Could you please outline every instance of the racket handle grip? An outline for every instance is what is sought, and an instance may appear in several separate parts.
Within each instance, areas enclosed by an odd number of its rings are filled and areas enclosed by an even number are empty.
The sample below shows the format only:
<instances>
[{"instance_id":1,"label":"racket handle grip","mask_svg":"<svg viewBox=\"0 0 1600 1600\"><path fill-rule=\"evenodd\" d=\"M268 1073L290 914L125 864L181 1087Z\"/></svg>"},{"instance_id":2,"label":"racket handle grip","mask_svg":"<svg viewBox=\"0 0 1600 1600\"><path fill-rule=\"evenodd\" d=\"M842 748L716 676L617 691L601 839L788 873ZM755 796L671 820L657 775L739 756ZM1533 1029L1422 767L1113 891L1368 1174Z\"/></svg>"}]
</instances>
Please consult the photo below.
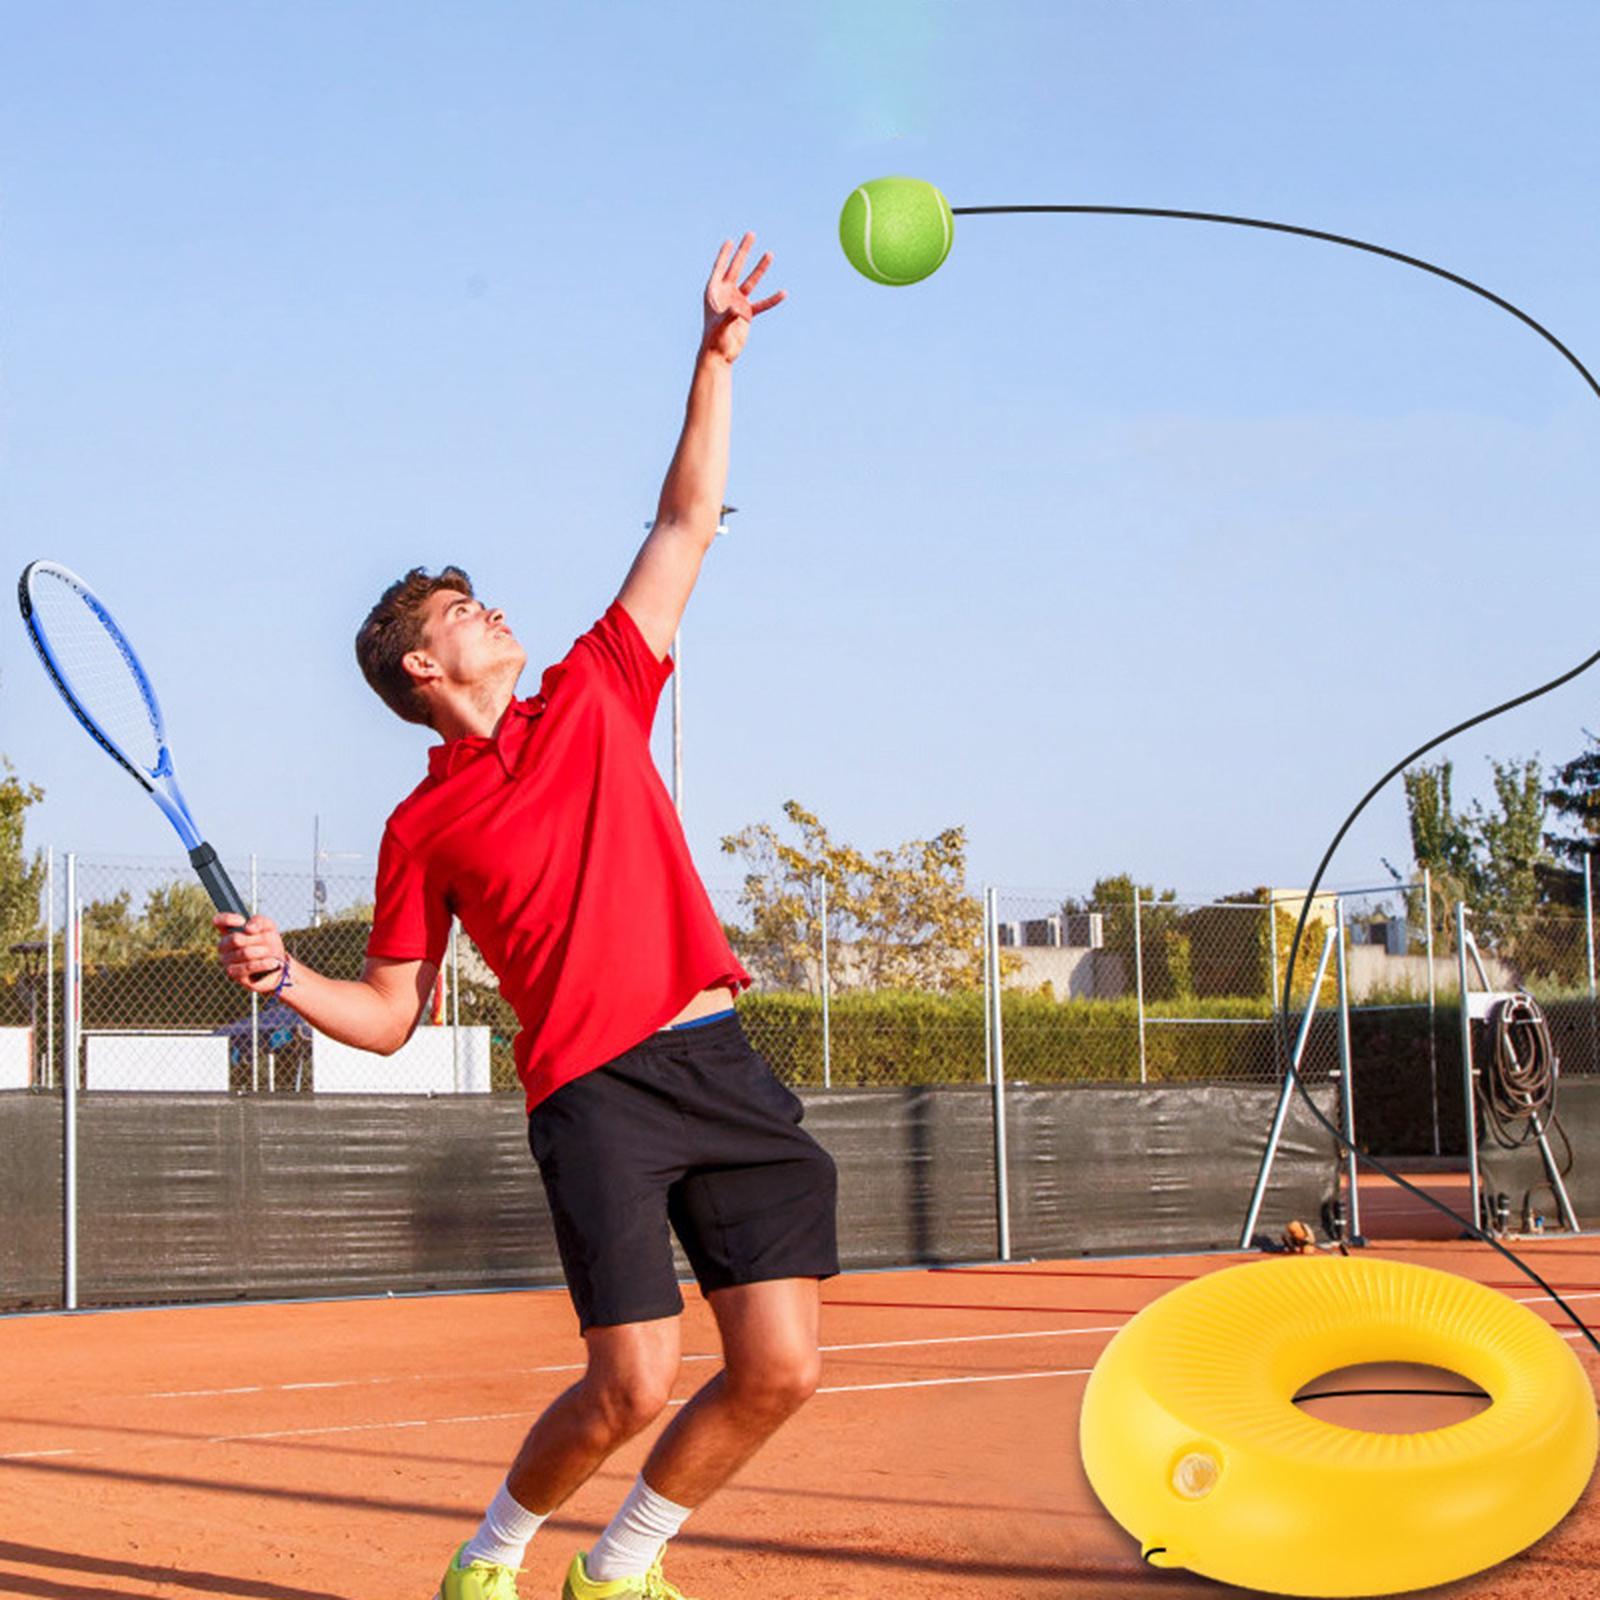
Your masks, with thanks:
<instances>
[{"instance_id":1,"label":"racket handle grip","mask_svg":"<svg viewBox=\"0 0 1600 1600\"><path fill-rule=\"evenodd\" d=\"M251 915L211 844L203 842L189 851L191 863L217 910L221 912L236 914L247 919ZM275 966L267 972L253 975L259 979L280 970Z\"/></svg>"},{"instance_id":2,"label":"racket handle grip","mask_svg":"<svg viewBox=\"0 0 1600 1600\"><path fill-rule=\"evenodd\" d=\"M205 841L189 851L190 861L217 910L248 917L250 913L212 846Z\"/></svg>"}]
</instances>

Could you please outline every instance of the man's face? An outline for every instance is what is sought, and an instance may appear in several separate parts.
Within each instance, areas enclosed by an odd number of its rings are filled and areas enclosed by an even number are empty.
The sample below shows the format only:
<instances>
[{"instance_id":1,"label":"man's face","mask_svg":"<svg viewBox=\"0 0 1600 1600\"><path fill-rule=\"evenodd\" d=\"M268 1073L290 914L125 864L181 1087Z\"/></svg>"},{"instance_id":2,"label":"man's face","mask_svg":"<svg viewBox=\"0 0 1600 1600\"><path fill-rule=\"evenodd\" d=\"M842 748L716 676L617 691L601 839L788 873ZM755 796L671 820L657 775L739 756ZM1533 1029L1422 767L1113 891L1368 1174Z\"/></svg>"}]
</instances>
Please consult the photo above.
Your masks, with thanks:
<instances>
[{"instance_id":1,"label":"man's face","mask_svg":"<svg viewBox=\"0 0 1600 1600\"><path fill-rule=\"evenodd\" d=\"M406 660L414 665L433 664L444 681L461 686L489 686L508 675L513 683L526 662L526 653L505 622L503 611L485 607L482 602L453 589L441 589L430 595L424 603L422 618L422 648L409 654Z\"/></svg>"}]
</instances>

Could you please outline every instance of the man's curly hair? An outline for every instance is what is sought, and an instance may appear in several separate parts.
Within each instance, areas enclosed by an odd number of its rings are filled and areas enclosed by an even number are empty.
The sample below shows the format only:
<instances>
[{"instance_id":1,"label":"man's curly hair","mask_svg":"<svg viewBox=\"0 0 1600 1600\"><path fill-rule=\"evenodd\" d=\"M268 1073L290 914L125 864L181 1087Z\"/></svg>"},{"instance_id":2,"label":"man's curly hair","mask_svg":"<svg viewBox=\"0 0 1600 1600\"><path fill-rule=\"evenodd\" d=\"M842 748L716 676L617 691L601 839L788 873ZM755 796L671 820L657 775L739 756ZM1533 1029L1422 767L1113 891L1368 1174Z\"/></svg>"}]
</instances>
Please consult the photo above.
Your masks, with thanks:
<instances>
[{"instance_id":1,"label":"man's curly hair","mask_svg":"<svg viewBox=\"0 0 1600 1600\"><path fill-rule=\"evenodd\" d=\"M402 666L404 655L423 646L422 610L427 598L441 589L455 590L474 598L470 578L462 569L448 565L433 577L422 567L414 567L385 590L361 626L354 641L357 660L369 685L399 717L409 722L432 727L426 704L416 682Z\"/></svg>"}]
</instances>

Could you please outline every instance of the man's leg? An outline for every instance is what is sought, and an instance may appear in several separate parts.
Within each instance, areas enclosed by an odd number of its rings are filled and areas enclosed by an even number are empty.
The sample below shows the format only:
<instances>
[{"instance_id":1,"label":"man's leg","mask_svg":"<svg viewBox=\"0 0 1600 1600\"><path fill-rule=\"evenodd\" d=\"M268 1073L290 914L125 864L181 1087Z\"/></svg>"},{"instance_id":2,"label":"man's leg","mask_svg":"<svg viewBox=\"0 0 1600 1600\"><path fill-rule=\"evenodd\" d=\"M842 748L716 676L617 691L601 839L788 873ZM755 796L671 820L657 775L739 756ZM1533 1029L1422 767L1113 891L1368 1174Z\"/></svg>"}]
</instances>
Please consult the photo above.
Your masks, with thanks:
<instances>
[{"instance_id":1,"label":"man's leg","mask_svg":"<svg viewBox=\"0 0 1600 1600\"><path fill-rule=\"evenodd\" d=\"M645 1592L675 1593L649 1575L660 1566L663 1548L702 1501L739 1469L815 1389L819 1375L819 1280L838 1273L835 1227L837 1172L831 1156L798 1126L804 1107L751 1048L735 1017L691 1032L662 1061L672 1069L672 1092L687 1139L684 1174L667 1189L668 1217L713 1310L721 1337L725 1367L693 1397L657 1440L621 1509L591 1551L574 1557L566 1600L616 1600ZM783 1275L746 1281L762 1267Z\"/></svg>"},{"instance_id":2,"label":"man's leg","mask_svg":"<svg viewBox=\"0 0 1600 1600\"><path fill-rule=\"evenodd\" d=\"M666 1406L680 1366L680 1316L590 1329L584 1332L589 1364L584 1377L558 1397L532 1426L507 1477L510 1489L520 1503L546 1515L566 1500L622 1444L652 1423Z\"/></svg>"},{"instance_id":3,"label":"man's leg","mask_svg":"<svg viewBox=\"0 0 1600 1600\"><path fill-rule=\"evenodd\" d=\"M585 1377L562 1393L540 1416L528 1433L503 1486L478 1531L459 1555L463 1568L475 1559L518 1568L532 1533L621 1445L651 1423L665 1406L680 1365L679 1316L589 1329L583 1333L589 1354Z\"/></svg>"},{"instance_id":4,"label":"man's leg","mask_svg":"<svg viewBox=\"0 0 1600 1600\"><path fill-rule=\"evenodd\" d=\"M694 1508L737 1471L815 1390L821 1365L818 1347L820 1288L816 1278L792 1278L712 1290L706 1295L719 1324L725 1367L694 1394L654 1446L629 1497L587 1557L587 1575L601 1582L644 1572Z\"/></svg>"},{"instance_id":5,"label":"man's leg","mask_svg":"<svg viewBox=\"0 0 1600 1600\"><path fill-rule=\"evenodd\" d=\"M684 1506L697 1506L747 1462L767 1439L814 1393L820 1376L819 1329L820 1285L816 1278L789 1278L712 1290L707 1296L717 1320L724 1353L724 1368L693 1395L653 1447L642 1472L650 1485L667 1498Z\"/></svg>"}]
</instances>

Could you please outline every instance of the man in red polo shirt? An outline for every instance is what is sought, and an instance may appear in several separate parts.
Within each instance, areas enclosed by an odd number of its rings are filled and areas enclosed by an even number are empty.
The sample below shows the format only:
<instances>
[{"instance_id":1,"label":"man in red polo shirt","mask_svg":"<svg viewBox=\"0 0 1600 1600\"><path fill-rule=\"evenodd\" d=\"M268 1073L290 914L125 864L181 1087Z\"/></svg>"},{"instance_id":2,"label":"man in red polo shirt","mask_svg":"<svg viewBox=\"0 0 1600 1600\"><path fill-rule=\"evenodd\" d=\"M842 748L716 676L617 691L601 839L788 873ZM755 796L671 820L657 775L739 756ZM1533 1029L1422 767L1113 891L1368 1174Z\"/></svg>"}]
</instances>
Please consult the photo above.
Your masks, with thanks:
<instances>
[{"instance_id":1,"label":"man in red polo shirt","mask_svg":"<svg viewBox=\"0 0 1600 1600\"><path fill-rule=\"evenodd\" d=\"M370 684L398 715L439 732L424 779L390 816L380 847L374 924L360 981L331 981L288 956L270 918L218 916L219 951L228 974L252 990L277 994L326 1035L387 1055L408 1039L433 989L454 915L481 950L522 1022L514 1054L526 1095L529 1132L588 1357L585 1374L536 1420L476 1534L459 1547L440 1583L437 1600L516 1600L515 1577L532 1534L616 1449L663 1413L679 1369L681 1308L668 1227L677 1233L717 1322L725 1363L662 1432L623 1504L592 1549L572 1557L563 1600L683 1600L661 1573L665 1541L816 1389L820 1280L837 1272L834 1162L800 1125L803 1106L750 1047L731 1002L752 980L733 953L692 863L679 821L650 756L649 733L680 617L720 518L727 468L733 366L753 320L785 295L749 302L770 253L739 283L753 234L723 244L705 292L704 327L683 429L652 529L611 606L523 700L514 695L527 656L499 612L478 601L464 571L414 569L386 590L357 635L357 657Z\"/></svg>"}]
</instances>

